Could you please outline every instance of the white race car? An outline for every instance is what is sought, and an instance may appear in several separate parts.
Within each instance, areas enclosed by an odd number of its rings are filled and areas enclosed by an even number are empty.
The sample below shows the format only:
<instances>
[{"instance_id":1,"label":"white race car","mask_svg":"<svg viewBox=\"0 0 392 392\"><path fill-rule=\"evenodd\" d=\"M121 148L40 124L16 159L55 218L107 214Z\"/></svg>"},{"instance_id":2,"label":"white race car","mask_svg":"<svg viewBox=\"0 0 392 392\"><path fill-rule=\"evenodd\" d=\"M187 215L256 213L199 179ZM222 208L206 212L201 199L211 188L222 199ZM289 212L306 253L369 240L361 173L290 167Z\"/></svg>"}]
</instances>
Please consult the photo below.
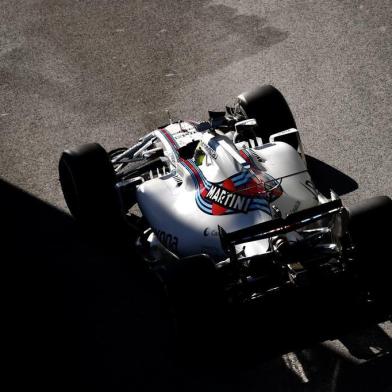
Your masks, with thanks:
<instances>
[{"instance_id":1,"label":"white race car","mask_svg":"<svg viewBox=\"0 0 392 392\"><path fill-rule=\"evenodd\" d=\"M364 302L375 301L386 302L391 294L390 275L391 265L382 255L384 229L380 222L390 223L392 202L389 197L376 197L349 211L333 191L327 197L317 190L309 174L301 140L288 104L280 92L272 86L262 86L251 92L239 95L234 105L221 112L209 112L209 122L173 121L150 132L131 148L121 148L108 153L99 144L89 144L63 153L59 163L60 180L67 204L73 216L84 225L111 238L127 233L129 242L142 260L164 280L174 270L186 289L199 297L202 290L208 299L219 291L228 303L244 303L261 300L275 293L290 292L306 287L335 287L339 284L355 289ZM140 208L141 218L130 212L134 204ZM186 298L177 287L176 296Z\"/></svg>"}]
</instances>

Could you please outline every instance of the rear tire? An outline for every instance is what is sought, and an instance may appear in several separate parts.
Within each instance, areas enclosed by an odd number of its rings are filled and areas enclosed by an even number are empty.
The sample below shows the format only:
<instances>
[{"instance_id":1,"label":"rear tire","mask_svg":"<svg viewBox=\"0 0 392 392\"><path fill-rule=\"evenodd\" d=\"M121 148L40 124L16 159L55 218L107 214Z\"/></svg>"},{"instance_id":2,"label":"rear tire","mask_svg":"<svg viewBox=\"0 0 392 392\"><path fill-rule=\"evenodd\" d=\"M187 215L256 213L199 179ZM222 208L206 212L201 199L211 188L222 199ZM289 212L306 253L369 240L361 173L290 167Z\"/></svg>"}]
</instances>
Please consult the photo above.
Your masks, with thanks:
<instances>
[{"instance_id":1,"label":"rear tire","mask_svg":"<svg viewBox=\"0 0 392 392\"><path fill-rule=\"evenodd\" d=\"M386 305L389 310L392 310L392 266L390 254L390 229L388 232L388 226L392 219L392 200L386 196L379 196L363 201L349 210L349 229L351 236L356 248L356 258L358 262L361 276L365 284L369 291L380 304Z\"/></svg>"},{"instance_id":2,"label":"rear tire","mask_svg":"<svg viewBox=\"0 0 392 392\"><path fill-rule=\"evenodd\" d=\"M296 124L289 106L280 91L271 85L263 85L249 92L239 95L238 100L240 105L247 117L256 119L258 126L256 135L262 138L263 143L268 143L269 137L273 134L292 128L296 128ZM286 136L281 140L291 145L297 150L298 144L296 134Z\"/></svg>"},{"instance_id":3,"label":"rear tire","mask_svg":"<svg viewBox=\"0 0 392 392\"><path fill-rule=\"evenodd\" d=\"M115 187L115 173L111 162L104 148L97 143L83 145L71 150L65 150L62 154L59 163L59 173L62 190L68 207L71 213L76 220L83 225L100 232L109 232L114 226L123 221L123 215L120 198Z\"/></svg>"}]
</instances>

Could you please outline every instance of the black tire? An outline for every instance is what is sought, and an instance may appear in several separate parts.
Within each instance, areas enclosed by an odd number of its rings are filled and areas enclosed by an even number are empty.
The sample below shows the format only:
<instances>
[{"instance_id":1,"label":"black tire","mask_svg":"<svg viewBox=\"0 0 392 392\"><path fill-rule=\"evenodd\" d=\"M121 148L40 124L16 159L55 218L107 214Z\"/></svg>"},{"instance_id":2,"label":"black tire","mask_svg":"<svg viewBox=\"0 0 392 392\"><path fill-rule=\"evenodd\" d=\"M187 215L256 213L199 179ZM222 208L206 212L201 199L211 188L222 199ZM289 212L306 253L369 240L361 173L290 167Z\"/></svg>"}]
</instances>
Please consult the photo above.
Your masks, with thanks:
<instances>
[{"instance_id":1,"label":"black tire","mask_svg":"<svg viewBox=\"0 0 392 392\"><path fill-rule=\"evenodd\" d=\"M365 284L378 302L388 307L392 311L392 268L390 246L390 230L387 230L392 219L392 200L386 196L379 196L363 201L349 210L349 231L356 248L356 257L359 267L361 276Z\"/></svg>"},{"instance_id":2,"label":"black tire","mask_svg":"<svg viewBox=\"0 0 392 392\"><path fill-rule=\"evenodd\" d=\"M120 198L115 187L115 175L113 167L109 158L104 148L97 143L83 145L71 150L65 150L62 154L59 163L59 175L61 186L68 208L75 219L80 223L99 231L105 229L104 231L109 231L111 225L115 225L123 221L123 216Z\"/></svg>"},{"instance_id":3,"label":"black tire","mask_svg":"<svg viewBox=\"0 0 392 392\"><path fill-rule=\"evenodd\" d=\"M296 128L296 124L293 116L288 104L280 91L271 85L263 85L249 92L239 95L238 100L240 105L248 118L252 118L256 119L258 126L256 133L262 138L263 143L267 143L272 134L292 128ZM296 135L289 135L279 139L293 146L296 150L298 147L298 143Z\"/></svg>"}]
</instances>

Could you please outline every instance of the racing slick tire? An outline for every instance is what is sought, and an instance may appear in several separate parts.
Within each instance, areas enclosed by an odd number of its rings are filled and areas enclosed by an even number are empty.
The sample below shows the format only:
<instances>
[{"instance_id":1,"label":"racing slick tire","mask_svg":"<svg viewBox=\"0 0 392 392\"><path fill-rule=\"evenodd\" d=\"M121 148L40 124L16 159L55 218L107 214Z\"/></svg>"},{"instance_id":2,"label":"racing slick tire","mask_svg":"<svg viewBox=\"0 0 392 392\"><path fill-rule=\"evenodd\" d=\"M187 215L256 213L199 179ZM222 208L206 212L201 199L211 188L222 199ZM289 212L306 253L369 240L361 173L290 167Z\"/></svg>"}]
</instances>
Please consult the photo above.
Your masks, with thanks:
<instances>
[{"instance_id":1,"label":"racing slick tire","mask_svg":"<svg viewBox=\"0 0 392 392\"><path fill-rule=\"evenodd\" d=\"M65 150L62 154L59 163L59 178L66 203L72 215L77 221L83 225L93 229L95 233L99 232L106 235L109 231L114 231L114 226L123 221L123 215L120 198L115 187L115 173L111 162L104 148L100 144L92 143L80 146L73 149Z\"/></svg>"},{"instance_id":2,"label":"racing slick tire","mask_svg":"<svg viewBox=\"0 0 392 392\"><path fill-rule=\"evenodd\" d=\"M359 264L360 275L365 285L375 300L389 311L392 311L392 264L390 259L389 232L387 228L392 219L392 200L386 196L378 196L361 202L352 208L348 209L349 213L349 228L350 234L355 246L356 260Z\"/></svg>"},{"instance_id":3,"label":"racing slick tire","mask_svg":"<svg viewBox=\"0 0 392 392\"><path fill-rule=\"evenodd\" d=\"M273 134L292 128L296 128L296 124L292 113L287 102L281 92L271 85L263 85L249 92L242 93L238 97L239 104L248 118L254 118L258 125L255 135L261 137L264 143L268 143L269 137ZM291 145L296 149L298 148L298 141L295 134L289 134L280 139Z\"/></svg>"}]
</instances>

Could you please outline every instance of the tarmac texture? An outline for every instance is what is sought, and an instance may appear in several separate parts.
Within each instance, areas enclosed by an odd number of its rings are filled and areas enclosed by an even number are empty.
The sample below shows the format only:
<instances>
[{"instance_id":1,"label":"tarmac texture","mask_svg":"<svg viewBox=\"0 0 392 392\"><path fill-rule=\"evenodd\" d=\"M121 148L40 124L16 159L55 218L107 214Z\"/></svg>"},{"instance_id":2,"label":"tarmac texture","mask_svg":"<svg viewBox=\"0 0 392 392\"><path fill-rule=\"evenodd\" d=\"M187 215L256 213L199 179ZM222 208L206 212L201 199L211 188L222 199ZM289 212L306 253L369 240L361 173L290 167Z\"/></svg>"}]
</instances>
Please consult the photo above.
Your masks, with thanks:
<instances>
[{"instance_id":1,"label":"tarmac texture","mask_svg":"<svg viewBox=\"0 0 392 392\"><path fill-rule=\"evenodd\" d=\"M225 375L177 372L166 363L160 347L157 357L148 357L157 336L144 347L134 336L125 341L100 338L105 320L91 321L84 312L95 315L91 300L116 315L114 325L120 328L119 336L126 335L124 326L136 325L140 334L144 327L139 322L145 315L146 298L140 302L136 324L122 320L117 311L125 304L137 304L145 289L136 285L127 300L115 290L114 298L125 302L111 309L100 290L105 274L101 269L88 278L89 266L66 268L67 260L78 258L66 246L57 244L56 238L69 239L76 248L72 224L67 216L51 206L67 211L58 182L57 161L63 149L89 142L99 142L107 149L130 145L146 132L167 121L166 109L176 118L207 120L207 109L218 110L233 102L238 94L260 84L274 84L285 95L294 114L309 160L316 170L321 167L326 178L349 206L374 195L392 195L392 16L390 0L297 1L293 0L186 0L182 1L100 0L0 0L0 176L3 180L0 201L21 220L30 215L29 225L15 227L9 233L21 238L37 230L35 241L26 241L36 255L45 247L45 236L52 241L44 257L58 253L56 273L72 299L70 284L76 284L78 294L84 295L75 315L69 310L79 299L66 303L69 325L80 324L83 332L70 335L89 341L81 349L83 385L88 389L121 390L155 390L159 387L175 390L253 391L260 390L333 391L342 390L391 391L392 381L382 355L391 351L391 322L371 326L335 340L294 352L247 369ZM67 340L47 352L56 358L56 349L67 350ZM88 351L95 344L91 332L101 344L99 353ZM98 290L97 298L83 290L84 279L89 282L86 289ZM80 379L75 374L63 384L58 378L59 387ZM85 365L95 355L105 361ZM138 358L126 361L133 348ZM47 292L39 292L37 299L44 300ZM154 334L153 323L146 332ZM56 377L68 377L57 370ZM39 337L45 340L45 333L40 330ZM35 372L36 382L43 373ZM33 354L24 361L35 361ZM152 364L154 373L145 371ZM47 332L55 340L54 332Z\"/></svg>"}]
</instances>

